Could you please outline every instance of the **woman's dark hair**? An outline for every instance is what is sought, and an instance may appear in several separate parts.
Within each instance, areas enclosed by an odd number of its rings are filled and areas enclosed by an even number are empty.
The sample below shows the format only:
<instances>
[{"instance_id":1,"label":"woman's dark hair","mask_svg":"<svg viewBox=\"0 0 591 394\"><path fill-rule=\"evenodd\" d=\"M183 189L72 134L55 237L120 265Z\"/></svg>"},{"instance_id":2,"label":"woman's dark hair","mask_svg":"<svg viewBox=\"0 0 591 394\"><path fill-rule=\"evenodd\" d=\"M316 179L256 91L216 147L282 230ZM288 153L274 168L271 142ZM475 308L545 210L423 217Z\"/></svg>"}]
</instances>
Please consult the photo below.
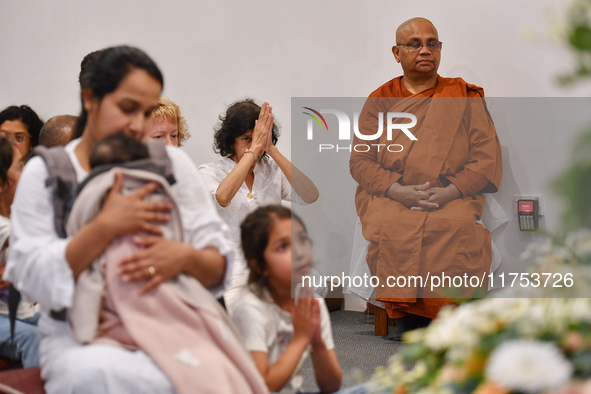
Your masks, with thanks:
<instances>
[{"instance_id":1,"label":"woman's dark hair","mask_svg":"<svg viewBox=\"0 0 591 394\"><path fill-rule=\"evenodd\" d=\"M39 133L44 124L44 123L39 117L33 109L26 105L17 106L13 105L6 108L0 112L0 126L6 121L20 120L27 128L30 135L30 144L31 148L38 145Z\"/></svg>"},{"instance_id":2,"label":"woman's dark hair","mask_svg":"<svg viewBox=\"0 0 591 394\"><path fill-rule=\"evenodd\" d=\"M214 141L213 147L215 152L225 157L233 157L236 153L233 148L236 139L255 127L255 122L258 118L262 108L254 102L251 98L235 102L227 109L225 114L219 117L220 122L219 127L215 128ZM280 134L278 126L274 121L272 135L272 141L275 145ZM265 152L260 160L267 160L268 156Z\"/></svg>"},{"instance_id":3,"label":"woman's dark hair","mask_svg":"<svg viewBox=\"0 0 591 394\"><path fill-rule=\"evenodd\" d=\"M85 56L81 63L81 69L79 77L79 81L81 90L89 88L97 99L102 100L104 96L115 91L123 79L134 69L143 69L163 86L163 77L161 72L153 60L145 53L137 48L126 46L119 46L107 48L93 52ZM76 126L74 138L79 138L82 134L87 122L87 114L84 108L84 104L82 101L82 108L80 116Z\"/></svg>"},{"instance_id":4,"label":"woman's dark hair","mask_svg":"<svg viewBox=\"0 0 591 394\"><path fill-rule=\"evenodd\" d=\"M264 257L264 252L267 246L269 240L269 236L273 228L276 219L294 219L298 221L306 232L306 229L301 218L294 213L288 208L278 205L270 205L261 207L248 215L241 224L241 238L242 248L246 262L250 268L248 283L255 292L262 297L262 290L266 288L271 292L274 291L270 283L266 274L267 270L267 264Z\"/></svg>"},{"instance_id":5,"label":"woman's dark hair","mask_svg":"<svg viewBox=\"0 0 591 394\"><path fill-rule=\"evenodd\" d=\"M4 187L8 181L8 172L12 164L14 152L14 147L11 141L3 136L0 136L0 181Z\"/></svg>"}]
</instances>

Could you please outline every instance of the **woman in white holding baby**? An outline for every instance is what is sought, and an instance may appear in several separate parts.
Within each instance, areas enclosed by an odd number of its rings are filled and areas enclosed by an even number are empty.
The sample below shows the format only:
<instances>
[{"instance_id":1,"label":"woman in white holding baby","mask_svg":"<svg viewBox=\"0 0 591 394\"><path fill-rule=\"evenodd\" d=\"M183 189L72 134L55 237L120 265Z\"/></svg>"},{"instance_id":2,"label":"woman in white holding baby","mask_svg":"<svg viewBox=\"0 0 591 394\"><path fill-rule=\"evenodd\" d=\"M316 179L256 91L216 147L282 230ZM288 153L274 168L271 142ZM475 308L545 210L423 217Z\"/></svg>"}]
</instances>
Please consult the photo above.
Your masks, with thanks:
<instances>
[{"instance_id":1,"label":"woman in white holding baby","mask_svg":"<svg viewBox=\"0 0 591 394\"><path fill-rule=\"evenodd\" d=\"M197 279L217 297L221 294L231 262L232 251L224 235L225 225L216 212L193 163L186 154L176 148L166 147L177 183L171 188L183 218L184 243L163 238L157 223L168 222L170 203L144 201L144 197L159 188L156 183L149 183L128 195L119 194L123 180L118 176L99 213L70 238L60 238L55 227L51 188L47 187L48 167L41 158L32 158L24 169L12 208L11 252L5 275L27 298L40 302L42 316L39 325L41 334L40 357L41 372L47 393L175 393L170 380L145 352L112 345L94 344L83 345L74 340L65 318L65 312L72 304L76 279L119 236L144 232L150 236L138 237L137 243L145 249L121 264L119 273L123 281L144 283L141 292L147 292L183 272ZM159 69L146 54L135 48L123 46L104 49L88 55L83 62L80 76L82 111L79 127L83 135L66 146L65 150L80 182L86 178L90 169L90 152L99 140L118 131L140 139L145 132L148 119L157 106L163 85L163 79Z\"/></svg>"}]
</instances>

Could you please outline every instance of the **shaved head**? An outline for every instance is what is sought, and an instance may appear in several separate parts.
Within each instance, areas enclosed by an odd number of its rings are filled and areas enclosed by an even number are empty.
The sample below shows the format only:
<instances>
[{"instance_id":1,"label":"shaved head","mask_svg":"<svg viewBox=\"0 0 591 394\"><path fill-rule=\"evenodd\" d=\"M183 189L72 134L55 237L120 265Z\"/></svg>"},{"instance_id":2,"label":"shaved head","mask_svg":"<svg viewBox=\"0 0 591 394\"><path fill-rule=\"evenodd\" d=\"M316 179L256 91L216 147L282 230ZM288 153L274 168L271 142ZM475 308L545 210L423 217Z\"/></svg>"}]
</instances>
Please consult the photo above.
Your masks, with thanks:
<instances>
[{"instance_id":1,"label":"shaved head","mask_svg":"<svg viewBox=\"0 0 591 394\"><path fill-rule=\"evenodd\" d=\"M431 21L425 18L420 17L416 17L408 20L404 22L397 28L396 33L396 42L399 43L404 42L408 39L406 36L409 30L414 30L413 28L418 25L430 25L434 31L437 38L438 38L438 34L437 30Z\"/></svg>"},{"instance_id":2,"label":"shaved head","mask_svg":"<svg viewBox=\"0 0 591 394\"><path fill-rule=\"evenodd\" d=\"M403 72L403 80L407 89L413 93L421 91L433 86L437 83L437 71L440 63L442 44L439 40L438 32L434 25L428 20L424 18L418 17L407 20L399 26L396 32L396 42L392 48L393 55L402 68Z\"/></svg>"},{"instance_id":3,"label":"shaved head","mask_svg":"<svg viewBox=\"0 0 591 394\"><path fill-rule=\"evenodd\" d=\"M68 115L59 115L48 120L40 131L39 144L48 147L60 145L65 146L71 139L79 117Z\"/></svg>"}]
</instances>

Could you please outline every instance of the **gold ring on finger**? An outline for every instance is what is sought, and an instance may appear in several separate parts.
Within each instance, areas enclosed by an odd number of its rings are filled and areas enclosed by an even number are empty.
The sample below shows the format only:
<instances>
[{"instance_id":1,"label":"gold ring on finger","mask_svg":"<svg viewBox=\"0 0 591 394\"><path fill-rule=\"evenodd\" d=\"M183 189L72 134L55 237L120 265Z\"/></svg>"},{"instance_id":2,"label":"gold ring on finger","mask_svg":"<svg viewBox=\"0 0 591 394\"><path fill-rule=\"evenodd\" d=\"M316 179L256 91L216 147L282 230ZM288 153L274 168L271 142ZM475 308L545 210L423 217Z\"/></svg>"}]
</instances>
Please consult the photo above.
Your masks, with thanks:
<instances>
[{"instance_id":1,"label":"gold ring on finger","mask_svg":"<svg viewBox=\"0 0 591 394\"><path fill-rule=\"evenodd\" d=\"M149 266L151 267L148 267L148 271L151 277L154 277L155 273L156 275L156 270L153 266Z\"/></svg>"}]
</instances>

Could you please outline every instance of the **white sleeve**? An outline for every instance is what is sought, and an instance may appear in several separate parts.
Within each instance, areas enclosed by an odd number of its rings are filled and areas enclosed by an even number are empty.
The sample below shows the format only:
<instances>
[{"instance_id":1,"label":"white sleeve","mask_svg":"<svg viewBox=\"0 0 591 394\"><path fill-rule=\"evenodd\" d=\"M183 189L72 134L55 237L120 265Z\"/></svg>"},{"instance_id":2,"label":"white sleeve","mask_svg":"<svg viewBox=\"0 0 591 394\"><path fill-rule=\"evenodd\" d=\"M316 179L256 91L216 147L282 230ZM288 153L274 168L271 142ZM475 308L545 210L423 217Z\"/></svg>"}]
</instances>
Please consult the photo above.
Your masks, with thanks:
<instances>
[{"instance_id":1,"label":"white sleeve","mask_svg":"<svg viewBox=\"0 0 591 394\"><path fill-rule=\"evenodd\" d=\"M199 166L198 171L201 176L207 190L213 201L215 206L219 209L223 209L230 205L231 201L226 207L222 207L219 203L216 197L217 188L218 188L221 182L225 177L226 175L220 173L221 171L213 167L209 164L204 164Z\"/></svg>"},{"instance_id":2,"label":"white sleeve","mask_svg":"<svg viewBox=\"0 0 591 394\"><path fill-rule=\"evenodd\" d=\"M321 316L321 336L328 350L334 349L334 342L333 340L331 324L329 312L324 299L318 299L320 308Z\"/></svg>"},{"instance_id":3,"label":"white sleeve","mask_svg":"<svg viewBox=\"0 0 591 394\"><path fill-rule=\"evenodd\" d=\"M0 216L0 248L4 247L9 237L10 233L10 219L7 218L3 216Z\"/></svg>"},{"instance_id":4,"label":"white sleeve","mask_svg":"<svg viewBox=\"0 0 591 394\"><path fill-rule=\"evenodd\" d=\"M27 299L38 302L44 311L64 309L71 306L74 284L73 273L65 257L65 252L70 239L61 239L55 231L54 222L54 210L52 202L52 188L45 185L48 174L47 167L41 158L35 157L30 160L25 167L20 178L11 210L11 230L9 254L6 270L4 277L13 284Z\"/></svg>"},{"instance_id":5,"label":"white sleeve","mask_svg":"<svg viewBox=\"0 0 591 394\"><path fill-rule=\"evenodd\" d=\"M249 351L258 351L266 353L269 352L266 341L266 332L265 328L266 322L266 318L264 312L258 307L257 303L249 302L250 295L247 295L241 302L239 301L234 307L229 310L230 317L242 337L245 348Z\"/></svg>"},{"instance_id":6,"label":"white sleeve","mask_svg":"<svg viewBox=\"0 0 591 394\"><path fill-rule=\"evenodd\" d=\"M167 151L171 160L175 177L177 182L173 187L178 204L182 219L186 242L190 243L197 249L212 247L217 248L220 254L226 257L226 268L222 284L210 289L211 293L217 297L221 296L225 288L229 287L235 256L227 237L228 229L226 224L220 217L194 164L186 153L177 148L167 146Z\"/></svg>"}]
</instances>

